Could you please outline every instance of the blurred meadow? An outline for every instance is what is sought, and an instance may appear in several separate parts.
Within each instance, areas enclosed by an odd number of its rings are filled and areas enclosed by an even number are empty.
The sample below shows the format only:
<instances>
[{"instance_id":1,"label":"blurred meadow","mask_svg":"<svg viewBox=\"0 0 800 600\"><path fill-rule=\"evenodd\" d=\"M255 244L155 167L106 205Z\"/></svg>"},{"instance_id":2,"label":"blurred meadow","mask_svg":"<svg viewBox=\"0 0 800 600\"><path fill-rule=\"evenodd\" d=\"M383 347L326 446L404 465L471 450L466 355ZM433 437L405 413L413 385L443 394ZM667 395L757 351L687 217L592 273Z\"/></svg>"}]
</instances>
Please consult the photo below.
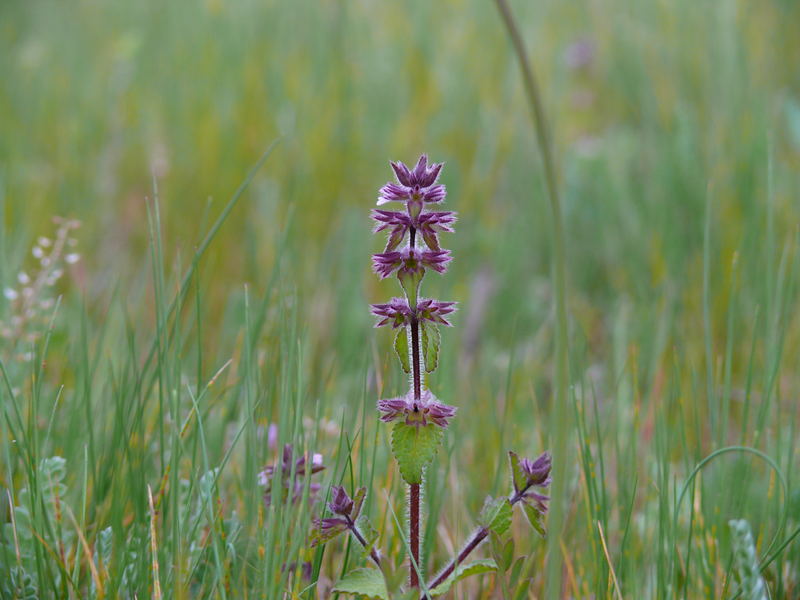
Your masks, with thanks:
<instances>
[{"instance_id":1,"label":"blurred meadow","mask_svg":"<svg viewBox=\"0 0 800 600\"><path fill-rule=\"evenodd\" d=\"M443 240L456 257L447 277L427 276L425 294L461 303L430 385L441 399L460 408L427 478L425 556L430 574L444 564L470 535L485 495L506 493L508 449L531 457L551 446L553 414L564 410L569 420L562 598L800 598L800 510L798 420L800 149L800 4L789 0L512 2L543 92L554 140L566 234L571 387L567 406L553 403L553 228L541 160L516 61L493 2L475 0L425 2L197 0L162 2L8 0L0 4L0 361L0 595L4 598L326 598L338 576L367 562L340 537L320 550L305 547L312 512L307 484L300 503L266 502L257 475L290 442L297 452L321 453L327 468L310 482L369 487L365 510L381 533L378 544L385 555L401 561L405 492L374 402L401 393L405 382L392 357L390 333L373 327L367 304L398 294L395 281L380 282L370 271L370 253L382 249L367 217L395 159L413 163L421 152L446 163L447 209L458 210L457 232ZM500 572L465 580L450 591L451 598L541 598L547 545L516 517L512 535L526 584L509 597ZM753 545L735 542L729 520L746 520Z\"/></svg>"}]
</instances>

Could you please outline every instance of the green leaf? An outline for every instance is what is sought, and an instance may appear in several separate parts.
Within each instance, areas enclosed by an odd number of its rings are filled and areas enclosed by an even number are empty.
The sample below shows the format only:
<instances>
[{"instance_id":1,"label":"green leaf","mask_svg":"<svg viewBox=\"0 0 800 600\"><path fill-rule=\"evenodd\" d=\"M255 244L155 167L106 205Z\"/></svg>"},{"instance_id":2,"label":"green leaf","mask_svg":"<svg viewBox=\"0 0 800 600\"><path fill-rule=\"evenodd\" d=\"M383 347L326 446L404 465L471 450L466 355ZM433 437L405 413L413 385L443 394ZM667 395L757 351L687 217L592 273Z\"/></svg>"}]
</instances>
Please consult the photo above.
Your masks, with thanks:
<instances>
[{"instance_id":1,"label":"green leaf","mask_svg":"<svg viewBox=\"0 0 800 600\"><path fill-rule=\"evenodd\" d=\"M384 600L389 600L389 595L381 572L375 569L367 568L360 568L351 572L346 575L336 583L332 590L333 592L337 592L356 595L362 598L366 598Z\"/></svg>"},{"instance_id":2,"label":"green leaf","mask_svg":"<svg viewBox=\"0 0 800 600\"><path fill-rule=\"evenodd\" d=\"M348 529L346 523L341 524L324 530L318 526L313 529L310 535L310 539L309 539L311 547L315 547L327 543Z\"/></svg>"},{"instance_id":3,"label":"green leaf","mask_svg":"<svg viewBox=\"0 0 800 600\"><path fill-rule=\"evenodd\" d=\"M493 560L489 559L480 559L472 562L458 565L452 574L444 581L429 592L432 596L436 596L444 594L448 592L454 583L472 575L497 571L497 566Z\"/></svg>"},{"instance_id":4,"label":"green leaf","mask_svg":"<svg viewBox=\"0 0 800 600\"><path fill-rule=\"evenodd\" d=\"M513 487L515 492L519 492L521 490L526 488L528 480L527 476L520 466L520 461L519 456L510 450L508 453Z\"/></svg>"},{"instance_id":5,"label":"green leaf","mask_svg":"<svg viewBox=\"0 0 800 600\"><path fill-rule=\"evenodd\" d=\"M424 467L432 461L436 454L443 437L443 429L433 424L423 425L409 425L402 421L396 423L392 432L392 451L398 463L403 479L410 484L421 484Z\"/></svg>"},{"instance_id":6,"label":"green leaf","mask_svg":"<svg viewBox=\"0 0 800 600\"><path fill-rule=\"evenodd\" d=\"M353 496L353 500L354 504L351 513L351 519L357 520L361 512L362 507L366 496L366 487L359 487Z\"/></svg>"},{"instance_id":7,"label":"green leaf","mask_svg":"<svg viewBox=\"0 0 800 600\"><path fill-rule=\"evenodd\" d=\"M426 372L431 373L438 367L438 358L441 340L440 328L436 325L423 321L420 323L421 335L421 341L422 351Z\"/></svg>"},{"instance_id":8,"label":"green leaf","mask_svg":"<svg viewBox=\"0 0 800 600\"><path fill-rule=\"evenodd\" d=\"M495 498L487 497L479 517L479 521L481 525L490 531L502 536L510 527L513 513L511 505L507 498Z\"/></svg>"},{"instance_id":9,"label":"green leaf","mask_svg":"<svg viewBox=\"0 0 800 600\"><path fill-rule=\"evenodd\" d=\"M509 577L509 581L512 586L515 586L519 580L522 573L522 571L527 555L524 555L517 558L514 562L511 568Z\"/></svg>"},{"instance_id":10,"label":"green leaf","mask_svg":"<svg viewBox=\"0 0 800 600\"><path fill-rule=\"evenodd\" d=\"M367 543L366 548L364 548L364 555L368 557L372 549L379 536L378 532L373 526L366 515L360 515L355 523L357 529Z\"/></svg>"},{"instance_id":11,"label":"green leaf","mask_svg":"<svg viewBox=\"0 0 800 600\"><path fill-rule=\"evenodd\" d=\"M528 520L535 530L544 538L546 534L546 530L543 523L543 514L534 507L523 502L521 502L525 514Z\"/></svg>"},{"instance_id":12,"label":"green leaf","mask_svg":"<svg viewBox=\"0 0 800 600\"><path fill-rule=\"evenodd\" d=\"M394 348L403 368L406 373L410 373L411 369L409 351L408 338L405 327L401 327L398 331L394 344Z\"/></svg>"}]
</instances>

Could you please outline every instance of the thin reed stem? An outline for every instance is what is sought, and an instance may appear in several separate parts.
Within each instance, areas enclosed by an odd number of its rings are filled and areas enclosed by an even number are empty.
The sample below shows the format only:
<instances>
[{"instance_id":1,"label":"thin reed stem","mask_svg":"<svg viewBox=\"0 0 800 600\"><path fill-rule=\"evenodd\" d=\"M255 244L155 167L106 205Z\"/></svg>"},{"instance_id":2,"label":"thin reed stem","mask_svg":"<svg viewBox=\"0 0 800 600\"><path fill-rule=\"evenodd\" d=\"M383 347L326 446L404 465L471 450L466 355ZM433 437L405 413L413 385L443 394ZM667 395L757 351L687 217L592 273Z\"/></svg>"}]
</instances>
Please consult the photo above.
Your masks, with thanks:
<instances>
[{"instance_id":1,"label":"thin reed stem","mask_svg":"<svg viewBox=\"0 0 800 600\"><path fill-rule=\"evenodd\" d=\"M565 509L568 419L569 358L568 353L568 330L566 300L566 267L564 229L551 137L539 88L521 34L508 4L507 0L494 0L501 16L520 64L525 91L533 117L537 141L543 160L546 185L552 211L554 252L553 271L556 311L556 357L555 402L553 408L552 422L553 440L551 446L553 457L553 484L549 518L548 555L546 571L546 598L555 600L561 597L561 578L562 560L560 548Z\"/></svg>"}]
</instances>

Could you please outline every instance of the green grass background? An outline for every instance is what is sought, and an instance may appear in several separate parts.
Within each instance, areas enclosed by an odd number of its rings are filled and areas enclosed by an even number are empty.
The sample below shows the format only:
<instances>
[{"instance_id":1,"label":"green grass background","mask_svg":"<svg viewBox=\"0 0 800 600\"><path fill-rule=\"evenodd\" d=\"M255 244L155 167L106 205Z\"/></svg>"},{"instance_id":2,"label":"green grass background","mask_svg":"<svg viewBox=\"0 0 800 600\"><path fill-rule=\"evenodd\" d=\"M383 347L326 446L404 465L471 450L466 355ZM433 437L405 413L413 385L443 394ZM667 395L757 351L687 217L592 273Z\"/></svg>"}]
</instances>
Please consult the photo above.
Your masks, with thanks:
<instances>
[{"instance_id":1,"label":"green grass background","mask_svg":"<svg viewBox=\"0 0 800 600\"><path fill-rule=\"evenodd\" d=\"M369 486L368 512L380 530L384 554L400 558L403 545L391 511L402 521L405 496L373 404L380 395L399 395L405 383L391 355L390 334L374 330L366 305L398 294L396 281L378 282L369 269L369 254L380 249L367 218L391 159L413 161L423 151L445 164L449 208L460 212L457 233L444 240L456 258L447 277L427 276L425 294L462 303L453 328L444 333L441 367L430 380L433 393L461 409L428 476L426 554L429 572L444 564L470 532L485 495L507 492L505 450L534 455L547 448L552 411L570 412L569 501L563 543L565 597L733 597L742 590L734 572L728 519L747 518L773 599L800 595L800 553L796 540L775 553L800 525L800 494L797 490L798 220L800 149L800 6L790 1L512 2L538 73L554 134L566 226L572 403L553 407L552 229L541 164L515 61L493 3L476 0L426 2L187 0L168 2L10 1L0 4L0 170L2 287L17 287L17 272L33 269L32 246L40 235L53 236L52 215L79 219L78 262L49 294L64 294L51 323L32 324L37 340L4 340L0 480L3 530L0 569L37 597L85 597L101 586L107 598L157 595L150 530L154 526L160 592L165 597L294 597L309 585L284 566L310 559L319 569L319 583L304 593L324 595L339 574L364 561L340 539L316 555L303 549L309 511L284 504L265 511L255 473L278 456L266 441L268 424L278 424L281 440L324 455L329 468L315 481ZM530 555L531 598L543 594L544 545L520 518L513 528L517 553ZM197 263L194 252L265 149L280 139ZM497 576L489 575L456 586L455 598L502 598ZM752 454L724 453L688 479L703 458L728 445L752 446L772 458L777 471ZM588 67L572 68L565 56L582 39L594 47ZM0 299L3 323L13 319L13 304ZM151 517L148 486L159 514ZM26 511L30 524L11 522Z\"/></svg>"}]
</instances>

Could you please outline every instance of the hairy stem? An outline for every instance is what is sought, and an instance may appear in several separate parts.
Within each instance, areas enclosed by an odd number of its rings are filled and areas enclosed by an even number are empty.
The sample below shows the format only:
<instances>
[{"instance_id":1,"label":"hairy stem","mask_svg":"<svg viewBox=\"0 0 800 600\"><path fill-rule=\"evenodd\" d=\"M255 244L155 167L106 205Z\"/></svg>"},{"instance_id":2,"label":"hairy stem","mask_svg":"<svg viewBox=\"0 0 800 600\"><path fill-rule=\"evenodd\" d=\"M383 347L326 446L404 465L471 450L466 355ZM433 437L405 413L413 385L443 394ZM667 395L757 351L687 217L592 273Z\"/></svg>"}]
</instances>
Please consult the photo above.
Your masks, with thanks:
<instances>
[{"instance_id":1,"label":"hairy stem","mask_svg":"<svg viewBox=\"0 0 800 600\"><path fill-rule=\"evenodd\" d=\"M453 572L457 566L465 560L474 549L478 547L481 543L489 534L489 530L484 527L480 527L473 535L461 551L436 577L427 587L432 589L444 582ZM509 502L512 506L521 500L530 486L527 486L525 489L521 490L509 498Z\"/></svg>"},{"instance_id":2,"label":"hairy stem","mask_svg":"<svg viewBox=\"0 0 800 600\"><path fill-rule=\"evenodd\" d=\"M365 550L368 548L368 544L356 527L354 522L351 520L349 516L346 516L348 527L350 531ZM381 567L381 563L380 558L375 548L374 547L370 549L370 556L374 563L379 567Z\"/></svg>"},{"instance_id":3,"label":"hairy stem","mask_svg":"<svg viewBox=\"0 0 800 600\"><path fill-rule=\"evenodd\" d=\"M521 34L506 0L494 0L505 25L521 67L523 82L535 125L536 139L543 158L546 184L551 206L553 221L554 250L553 271L556 311L556 358L555 401L553 409L553 483L549 519L551 534L548 539L546 578L547 586L545 597L555 600L561 597L561 582L562 558L560 549L565 507L568 421L568 391L569 381L567 313L566 306L566 268L564 230L551 137L538 85Z\"/></svg>"},{"instance_id":4,"label":"hairy stem","mask_svg":"<svg viewBox=\"0 0 800 600\"><path fill-rule=\"evenodd\" d=\"M420 400L421 396L421 384L420 361L419 327L419 323L415 314L410 324L411 330L412 359L413 363L412 369L413 377L413 390L415 402ZM415 403L415 410L417 408Z\"/></svg>"},{"instance_id":5,"label":"hairy stem","mask_svg":"<svg viewBox=\"0 0 800 600\"><path fill-rule=\"evenodd\" d=\"M409 528L410 548L413 561L409 561L409 583L410 587L414 588L419 586L419 580L417 570L423 571L420 562L420 484L409 484L410 497L409 500L410 504L409 513L410 519Z\"/></svg>"}]
</instances>

